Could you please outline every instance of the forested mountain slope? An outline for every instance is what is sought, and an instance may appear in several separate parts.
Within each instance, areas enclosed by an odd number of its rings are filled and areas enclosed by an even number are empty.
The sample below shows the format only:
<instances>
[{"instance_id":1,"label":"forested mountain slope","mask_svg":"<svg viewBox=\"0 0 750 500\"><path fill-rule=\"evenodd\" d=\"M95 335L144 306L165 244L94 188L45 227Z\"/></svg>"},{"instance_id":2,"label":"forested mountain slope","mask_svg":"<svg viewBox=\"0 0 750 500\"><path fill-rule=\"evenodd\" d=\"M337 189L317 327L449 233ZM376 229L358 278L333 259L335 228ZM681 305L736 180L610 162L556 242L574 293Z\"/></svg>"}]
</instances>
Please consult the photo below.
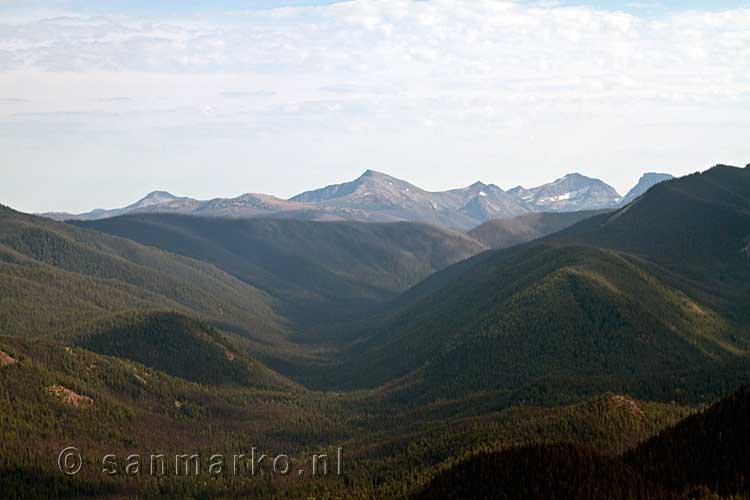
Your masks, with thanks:
<instances>
[{"instance_id":1,"label":"forested mountain slope","mask_svg":"<svg viewBox=\"0 0 750 500\"><path fill-rule=\"evenodd\" d=\"M60 333L57 337L66 343L75 345L97 353L127 359L182 379L209 385L233 385L238 387L273 388L292 388L293 384L243 353L238 352L214 329L202 322L173 312L161 311L135 311L121 313L97 320L85 322Z\"/></svg>"},{"instance_id":2,"label":"forested mountain slope","mask_svg":"<svg viewBox=\"0 0 750 500\"><path fill-rule=\"evenodd\" d=\"M534 213L507 219L498 219L489 221L471 230L468 235L494 249L501 249L528 242L557 232L567 228L581 221L594 216L609 212L609 210L594 211L588 211L549 213Z\"/></svg>"},{"instance_id":3,"label":"forested mountain slope","mask_svg":"<svg viewBox=\"0 0 750 500\"><path fill-rule=\"evenodd\" d=\"M567 391L629 388L646 392L650 381L663 380L661 398L692 391L686 384L690 377L672 380L674 373L729 370L741 375L750 345L747 296L750 263L741 253L750 229L750 170L718 166L706 172L658 185L634 203L614 213L597 216L540 241L480 256L437 274L408 292L381 324L361 333L365 340L353 346L343 363L352 375L349 386L375 386L406 377L389 388L404 397L429 399L491 389L501 394L541 385L565 387Z\"/></svg>"},{"instance_id":4,"label":"forested mountain slope","mask_svg":"<svg viewBox=\"0 0 750 500\"><path fill-rule=\"evenodd\" d=\"M161 214L127 216L77 224L209 262L240 279L273 295L285 305L285 313L306 321L324 316L330 311L344 315L393 297L438 270L485 250L485 245L461 233L437 227L412 223L313 222L309 221L256 219L246 220L206 218Z\"/></svg>"},{"instance_id":5,"label":"forested mountain slope","mask_svg":"<svg viewBox=\"0 0 750 500\"><path fill-rule=\"evenodd\" d=\"M750 470L750 455L746 446L750 425L750 393L747 388L742 388L704 411L690 416L621 456L608 456L592 449L570 444L541 444L510 448L497 452L479 454L439 473L415 499L443 498L448 499L471 499L546 500L552 497L559 500L610 499L675 500L750 499L750 484L747 480Z\"/></svg>"},{"instance_id":6,"label":"forested mountain slope","mask_svg":"<svg viewBox=\"0 0 750 500\"><path fill-rule=\"evenodd\" d=\"M719 165L705 172L659 183L633 203L611 214L590 219L568 229L554 239L563 244L574 242L618 250L643 257L660 266L695 282L727 291L737 290L747 285L750 271L742 251L750 234L750 168L738 168Z\"/></svg>"},{"instance_id":7,"label":"forested mountain slope","mask_svg":"<svg viewBox=\"0 0 750 500\"><path fill-rule=\"evenodd\" d=\"M106 317L115 313L157 309L169 309L204 319L216 327L237 333L260 345L284 344L285 321L274 312L274 298L208 264L123 239L3 208L0 214L0 299L0 335L28 336L43 336L74 327L80 323Z\"/></svg>"},{"instance_id":8,"label":"forested mountain slope","mask_svg":"<svg viewBox=\"0 0 750 500\"><path fill-rule=\"evenodd\" d=\"M703 485L724 495L740 493L750 496L750 449L747 445L750 434L750 387L745 386L702 412L691 416L676 425L665 430L624 455L624 460L646 477L673 490L678 490L686 484Z\"/></svg>"},{"instance_id":9,"label":"forested mountain slope","mask_svg":"<svg viewBox=\"0 0 750 500\"><path fill-rule=\"evenodd\" d=\"M746 171L722 167L694 177L659 185L621 211L592 217L544 239L493 252L469 236L415 224L304 223L299 221L231 221L152 214L98 221L152 246L0 208L0 464L4 493L12 498L113 497L311 497L323 493L344 498L405 498L421 489L438 473L423 498L495 498L505 489L509 498L682 498L684 488L701 485L724 494L744 492L747 391L665 432L623 456L618 455L694 410L693 404L712 400L749 379L746 284L749 234ZM345 476L311 481L269 481L267 477L131 479L101 477L99 464L89 455L82 475L67 482L50 459L71 443L103 443L123 457L134 450L214 452L258 445L263 451L290 453L294 460L340 444L345 448ZM352 333L311 347L319 357L298 379L321 391L309 390L270 370L247 353L295 353L295 329L307 318L343 318L336 307L358 320L340 324ZM375 317L358 314L374 304L384 307ZM448 265L400 296L400 291ZM297 325L280 317L291 311Z\"/></svg>"}]
</instances>

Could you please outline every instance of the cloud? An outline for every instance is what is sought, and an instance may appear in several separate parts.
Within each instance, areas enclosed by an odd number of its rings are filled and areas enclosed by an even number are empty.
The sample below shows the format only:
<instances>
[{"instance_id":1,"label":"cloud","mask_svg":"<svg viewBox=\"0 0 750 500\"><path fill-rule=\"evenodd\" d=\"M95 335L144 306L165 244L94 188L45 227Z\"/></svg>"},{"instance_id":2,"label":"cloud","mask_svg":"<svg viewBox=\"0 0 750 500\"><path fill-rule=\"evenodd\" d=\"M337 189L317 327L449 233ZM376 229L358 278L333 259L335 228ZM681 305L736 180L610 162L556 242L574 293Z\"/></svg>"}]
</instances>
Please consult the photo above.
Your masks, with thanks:
<instances>
[{"instance_id":1,"label":"cloud","mask_svg":"<svg viewBox=\"0 0 750 500\"><path fill-rule=\"evenodd\" d=\"M82 72L105 71L172 73L235 73L272 76L278 79L305 79L326 81L318 88L323 92L352 93L362 86L382 85L404 87L424 95L445 86L481 88L486 94L499 89L510 96L542 98L611 97L640 97L680 99L739 95L750 91L750 10L675 13L659 19L644 19L628 13L597 10L587 7L542 7L511 2L478 0L471 2L394 0L378 2L360 0L323 7L278 9L204 21L189 18L156 20L123 16L63 17L22 24L0 26L0 63L5 71L33 68L51 72Z\"/></svg>"},{"instance_id":2,"label":"cloud","mask_svg":"<svg viewBox=\"0 0 750 500\"><path fill-rule=\"evenodd\" d=\"M85 15L69 10L40 20L29 15L0 20L0 95L29 99L0 109L0 150L11 150L19 176L26 166L45 161L37 152L49 142L44 134L65 130L65 119L81 131L79 139L67 135L57 147L70 153L69 169L84 169L88 150L92 169L108 164L107 151L122 151L122 163L138 149L143 166L179 171L180 162L196 162L196 173L216 156L226 168L248 175L247 157L276 170L314 163L320 171L368 162L434 189L467 184L480 177L499 184L539 184L582 165L601 165L601 170L587 169L625 191L647 161L650 169L682 165L689 169L731 159L739 151L747 152L738 123L750 124L745 112L750 104L750 9L730 9L719 12L663 10L658 16L597 8L553 2L520 2L500 0L355 0L326 6L219 12L204 16ZM289 176L299 190L318 184L301 173ZM328 174L327 180L336 181L354 172ZM702 129L675 125L679 123L705 123ZM469 163L473 168L448 168Z\"/></svg>"}]
</instances>

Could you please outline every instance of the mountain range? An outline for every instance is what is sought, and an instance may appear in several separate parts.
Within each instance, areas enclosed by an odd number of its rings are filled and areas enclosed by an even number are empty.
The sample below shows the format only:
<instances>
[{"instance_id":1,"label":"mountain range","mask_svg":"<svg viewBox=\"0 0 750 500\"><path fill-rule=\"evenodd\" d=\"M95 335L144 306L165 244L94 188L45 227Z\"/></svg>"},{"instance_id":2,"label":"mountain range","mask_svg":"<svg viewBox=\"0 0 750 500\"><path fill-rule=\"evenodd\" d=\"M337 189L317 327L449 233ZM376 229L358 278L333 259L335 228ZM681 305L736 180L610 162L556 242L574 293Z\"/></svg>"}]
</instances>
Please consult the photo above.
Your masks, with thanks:
<instances>
[{"instance_id":1,"label":"mountain range","mask_svg":"<svg viewBox=\"0 0 750 500\"><path fill-rule=\"evenodd\" d=\"M154 191L130 206L109 210L99 209L82 214L48 213L41 215L57 220L97 220L131 213L174 213L215 217L254 218L259 217L327 221L393 222L398 221L419 222L465 230L473 228L489 220L506 219L525 214L543 212L566 212L616 208L631 201L657 183L672 178L667 174L645 174L638 183L625 197L621 197L616 190L602 181L575 173L536 188L526 189L520 186L506 191L493 184L475 183L468 187L440 192L429 192L400 179L368 169L364 174L352 181L305 192L286 200L269 195L248 193L234 198L219 198L203 201L185 197L177 197L165 191Z\"/></svg>"},{"instance_id":2,"label":"mountain range","mask_svg":"<svg viewBox=\"0 0 750 500\"><path fill-rule=\"evenodd\" d=\"M220 219L172 214L133 214L75 224L210 263L273 298L276 313L295 325L296 338L315 343L327 338L336 345L326 362L336 367L330 371L296 370L300 365L264 355L260 358L299 383L318 388L353 389L391 387L391 397L430 400L492 390L500 400L535 391L538 385L571 386L590 375L606 371L608 389L638 391L654 377L680 373L684 384L692 384L695 376L740 362L750 342L743 318L750 318L742 303L750 277L746 252L750 237L748 169L718 166L703 173L659 183L639 196L652 179L644 178L631 203L621 208L578 212L527 213L511 219L490 221L466 233L410 222L384 224L263 219ZM362 186L374 189L383 179L379 174L369 174L376 179L302 194L305 203L374 203ZM428 200L421 194L407 200L412 208Z\"/></svg>"},{"instance_id":3,"label":"mountain range","mask_svg":"<svg viewBox=\"0 0 750 500\"><path fill-rule=\"evenodd\" d=\"M64 223L0 207L0 489L9 498L307 498L321 495L344 498L556 498L747 499L748 389L736 390L750 381L750 169L718 165L701 173L670 180L648 175L613 208L601 200L614 195L603 186L571 175L541 189L518 190L516 195L482 184L438 194L425 192L373 171L356 181L302 194L294 201L251 195L245 200L271 215L217 217L210 211L236 208L229 200L215 200L200 213L201 202L159 193L103 219ZM137 450L157 450L169 455L190 450L245 451L246 442L264 453L288 453L293 459L292 480L249 475L215 476L203 469L194 477L111 477L101 473L97 449L125 458ZM344 448L344 475L311 479L303 458L319 450L333 455L336 445ZM462 230L436 226L490 212L508 200L528 210ZM86 458L79 477L62 475L55 459L63 448L80 444ZM391 222L316 219L323 207L331 213L377 213ZM277 215L278 206L311 207L307 220ZM429 224L398 218L435 213ZM592 210L565 211L562 206L584 207L589 196Z\"/></svg>"},{"instance_id":4,"label":"mountain range","mask_svg":"<svg viewBox=\"0 0 750 500\"><path fill-rule=\"evenodd\" d=\"M486 252L437 273L402 295L376 326L366 328L342 360L344 387L375 386L393 382L394 398L452 398L468 392L493 391L501 400L516 394L577 386L579 378L589 386L598 374L606 373L609 389L637 391L650 378L681 374L685 383L702 371L723 371L744 360L750 344L749 313L745 298L750 291L750 263L743 252L750 234L750 170L718 166L705 172L659 184L625 208L593 216L553 235L507 249Z\"/></svg>"}]
</instances>

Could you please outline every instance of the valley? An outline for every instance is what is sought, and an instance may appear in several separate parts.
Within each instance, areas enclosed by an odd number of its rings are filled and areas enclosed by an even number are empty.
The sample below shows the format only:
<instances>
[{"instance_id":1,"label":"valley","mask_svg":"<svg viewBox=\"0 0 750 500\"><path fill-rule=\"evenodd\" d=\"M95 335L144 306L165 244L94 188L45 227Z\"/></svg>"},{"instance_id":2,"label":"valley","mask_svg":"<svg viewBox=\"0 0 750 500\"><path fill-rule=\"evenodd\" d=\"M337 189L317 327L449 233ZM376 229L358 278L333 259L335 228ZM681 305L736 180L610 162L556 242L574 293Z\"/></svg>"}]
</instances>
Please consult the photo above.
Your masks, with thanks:
<instances>
[{"instance_id":1,"label":"valley","mask_svg":"<svg viewBox=\"0 0 750 500\"><path fill-rule=\"evenodd\" d=\"M565 498L588 498L581 491L610 491L610 498L743 498L748 496L746 451L737 445L748 431L746 384L750 384L750 261L746 258L750 221L750 168L719 166L678 179L647 175L624 199L601 183L570 175L540 189L508 191L486 184L433 194L371 170L358 180L303 193L287 201L264 199L266 213L234 210L234 203L212 202L232 212L209 212L204 204L162 193L125 209L63 223L0 206L0 475L8 498L491 498L504 488L509 498L542 498L551 487ZM290 475L212 475L206 470L194 477L104 476L97 456L137 453L233 453L253 447L270 454L286 453L294 464ZM343 449L344 473L310 478L306 458L316 453L334 454ZM57 469L56 456L66 446L79 446L84 458L80 475L67 477ZM287 204L301 204L348 217L302 216ZM714 456L705 453L720 434L731 437Z\"/></svg>"},{"instance_id":2,"label":"valley","mask_svg":"<svg viewBox=\"0 0 750 500\"><path fill-rule=\"evenodd\" d=\"M0 500L750 500L750 118L750 0L222 0L0 0Z\"/></svg>"}]
</instances>

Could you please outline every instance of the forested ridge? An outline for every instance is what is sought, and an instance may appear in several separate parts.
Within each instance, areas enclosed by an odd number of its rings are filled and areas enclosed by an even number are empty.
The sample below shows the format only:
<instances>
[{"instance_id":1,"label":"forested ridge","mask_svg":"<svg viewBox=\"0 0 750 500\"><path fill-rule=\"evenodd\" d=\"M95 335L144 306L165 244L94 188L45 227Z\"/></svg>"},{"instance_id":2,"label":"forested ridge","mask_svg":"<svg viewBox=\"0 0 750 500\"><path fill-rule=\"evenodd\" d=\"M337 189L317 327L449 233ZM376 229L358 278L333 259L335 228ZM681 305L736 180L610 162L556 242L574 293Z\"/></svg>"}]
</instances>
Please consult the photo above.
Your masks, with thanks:
<instances>
[{"instance_id":1,"label":"forested ridge","mask_svg":"<svg viewBox=\"0 0 750 500\"><path fill-rule=\"evenodd\" d=\"M485 253L431 276L406 294L375 322L361 329L358 339L341 358L341 370L350 375L340 382L342 388L379 386L396 377L405 377L393 390L395 397L428 399L450 397L470 391L528 392L541 385L575 388L568 381L580 381L594 390L630 390L640 397L682 399L684 395L704 393L706 402L732 389L720 383L709 390L706 374L714 381L750 382L745 368L750 338L750 309L746 303L750 287L750 264L741 253L750 224L747 201L750 197L750 170L719 166L705 172L659 184L635 202L615 212L596 215L554 235L512 248ZM308 382L325 386L337 381L324 376ZM660 396L653 390L658 380L669 380Z\"/></svg>"},{"instance_id":2,"label":"forested ridge","mask_svg":"<svg viewBox=\"0 0 750 500\"><path fill-rule=\"evenodd\" d=\"M350 320L354 314L395 296L434 272L485 250L486 246L468 235L449 229L415 223L380 223L324 222L276 219L221 219L169 214L138 214L76 224L151 245L208 262L249 284L270 293L282 303L284 314L305 324L343 317Z\"/></svg>"},{"instance_id":3,"label":"forested ridge","mask_svg":"<svg viewBox=\"0 0 750 500\"><path fill-rule=\"evenodd\" d=\"M719 166L703 173L661 183L623 209L608 213L553 217L550 224L583 220L555 234L493 252L472 236L422 225L207 219L151 214L122 217L81 226L51 221L0 207L0 498L309 498L738 499L750 496L747 445L750 371L749 244L750 229L750 170ZM272 454L288 454L295 466L290 477L209 477L207 470L192 478L101 475L99 459L104 453L195 453L206 455L247 451L251 446ZM344 454L344 474L311 478L304 460L315 453L333 453L340 446ZM80 447L85 460L80 475L68 478L57 469L57 453L71 445Z\"/></svg>"},{"instance_id":4,"label":"forested ridge","mask_svg":"<svg viewBox=\"0 0 750 500\"><path fill-rule=\"evenodd\" d=\"M538 239L548 235L556 233L586 219L613 211L611 210L583 210L585 211L550 213L532 213L508 219L501 219L491 220L469 231L469 235L494 249L500 249L507 248Z\"/></svg>"},{"instance_id":5,"label":"forested ridge","mask_svg":"<svg viewBox=\"0 0 750 500\"><path fill-rule=\"evenodd\" d=\"M605 499L743 499L750 498L750 456L746 440L750 431L750 389L744 387L709 408L687 418L621 455L611 456L590 448L567 444L551 444L511 447L503 451L479 454L440 473L415 499L441 498L452 499L543 499L554 498L564 500Z\"/></svg>"}]
</instances>

